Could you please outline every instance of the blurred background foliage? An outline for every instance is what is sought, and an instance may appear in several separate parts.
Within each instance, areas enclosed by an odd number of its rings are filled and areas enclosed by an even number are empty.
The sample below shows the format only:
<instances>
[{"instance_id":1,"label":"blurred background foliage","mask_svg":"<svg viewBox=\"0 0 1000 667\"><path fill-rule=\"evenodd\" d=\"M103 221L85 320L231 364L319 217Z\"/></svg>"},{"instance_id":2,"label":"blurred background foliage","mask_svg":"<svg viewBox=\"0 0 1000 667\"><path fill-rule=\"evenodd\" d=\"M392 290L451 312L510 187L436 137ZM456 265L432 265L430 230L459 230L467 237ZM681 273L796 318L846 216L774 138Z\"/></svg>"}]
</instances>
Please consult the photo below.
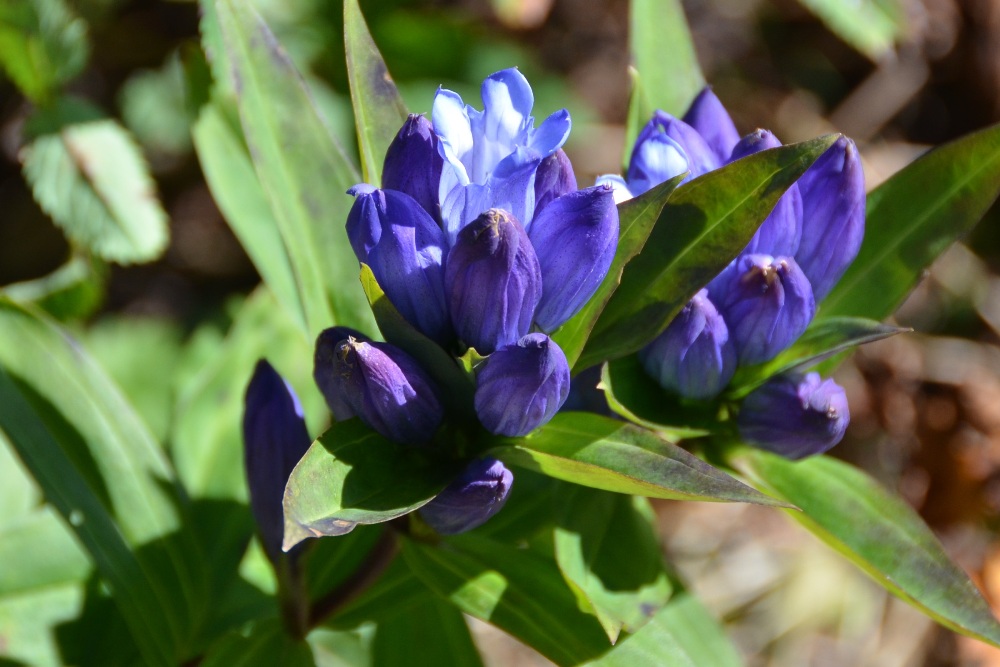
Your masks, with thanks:
<instances>
[{"instance_id":1,"label":"blurred background foliage","mask_svg":"<svg viewBox=\"0 0 1000 667\"><path fill-rule=\"evenodd\" d=\"M296 386L308 386L309 367L288 324L268 321L262 295L248 297L260 279L213 201L193 149L199 17L196 3L179 0L2 0L0 9L0 171L0 289L16 300L35 301L72 327L123 388L159 440L171 443L171 455L187 488L238 498L244 493L239 460L209 460L200 443L238 437L239 401L219 378L246 378L257 355L271 354ZM930 147L1000 120L1000 3L989 0L684 0L703 71L743 132L765 126L788 144L834 130L850 135L861 148L870 189ZM915 505L996 607L1000 606L1000 213L995 207L970 237L944 254L895 319L917 332L862 348L837 376L849 393L853 422L836 455L861 464ZM761 507L658 502L664 548L713 611L726 622L751 665L1000 665L1000 652L946 631L884 592L779 514ZM533 83L539 115L568 106L575 128L568 147L582 185L621 166L629 89L627 0L383 0L362 3L367 21L410 110L427 112L438 84L476 100L478 82L493 71L517 64ZM334 0L254 0L303 73L331 127L347 147L355 144L342 44L342 6ZM0 449L0 549L38 498L5 447ZM474 625L495 665L542 659L481 624ZM0 620L30 616L36 606L0 581ZM61 630L86 633L108 598L92 591L85 600L95 608ZM201 430L220 406L233 417L219 433ZM80 591L53 587L45 595L66 595L66 619L81 602ZM29 635L16 640L46 655L49 640ZM62 562L66 583L79 579L79 560ZM138 239L128 232L139 216L147 233ZM95 153L94 142L115 150Z\"/></svg>"}]
</instances>

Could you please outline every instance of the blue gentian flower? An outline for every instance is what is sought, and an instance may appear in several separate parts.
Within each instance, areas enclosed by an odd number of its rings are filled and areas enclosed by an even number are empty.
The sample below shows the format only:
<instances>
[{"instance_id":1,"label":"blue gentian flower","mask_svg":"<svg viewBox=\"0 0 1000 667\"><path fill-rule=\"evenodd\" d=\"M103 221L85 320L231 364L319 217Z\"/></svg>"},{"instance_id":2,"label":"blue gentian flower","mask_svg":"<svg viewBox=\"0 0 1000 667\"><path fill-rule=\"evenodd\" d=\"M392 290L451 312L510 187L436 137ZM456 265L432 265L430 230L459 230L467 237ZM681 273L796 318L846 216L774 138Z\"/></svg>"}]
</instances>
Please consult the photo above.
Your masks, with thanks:
<instances>
[{"instance_id":1,"label":"blue gentian flower","mask_svg":"<svg viewBox=\"0 0 1000 667\"><path fill-rule=\"evenodd\" d=\"M414 199L436 222L440 223L441 217L440 213L439 190L442 171L444 162L438 146L439 141L430 122L423 115L411 114L389 147L384 160L382 176L382 185L384 189L404 192Z\"/></svg>"},{"instance_id":2,"label":"blue gentian flower","mask_svg":"<svg viewBox=\"0 0 1000 667\"><path fill-rule=\"evenodd\" d=\"M464 104L459 95L443 88L438 90L432 108L432 123L440 140L439 148L445 161L439 191L444 229L453 243L461 229L490 208L505 209L529 227L535 211L534 180L540 162L551 155L565 143L571 128L570 116L565 109L553 113L536 129L531 114L534 98L528 82L517 69L506 69L491 75L483 83L481 91L484 108L482 112Z\"/></svg>"},{"instance_id":3,"label":"blue gentian flower","mask_svg":"<svg viewBox=\"0 0 1000 667\"><path fill-rule=\"evenodd\" d=\"M577 190L577 184L574 170L571 162L563 149L559 149L541 161L535 175L534 193L535 201L535 217L553 200Z\"/></svg>"},{"instance_id":4,"label":"blue gentian flower","mask_svg":"<svg viewBox=\"0 0 1000 667\"><path fill-rule=\"evenodd\" d=\"M733 148L741 138L731 118L721 102L709 86L707 86L697 96L682 119L702 137L713 152L719 164L723 164L730 160Z\"/></svg>"},{"instance_id":5,"label":"blue gentian flower","mask_svg":"<svg viewBox=\"0 0 1000 667\"><path fill-rule=\"evenodd\" d=\"M429 503L418 510L424 521L442 535L452 535L462 533L480 526L502 509L508 497L513 481L513 474L498 459L488 457L474 461L448 486Z\"/></svg>"},{"instance_id":6,"label":"blue gentian flower","mask_svg":"<svg viewBox=\"0 0 1000 667\"><path fill-rule=\"evenodd\" d=\"M243 420L244 460L252 512L257 524L263 546L269 558L274 562L281 557L284 522L282 503L285 486L292 470L305 453L312 441L308 434L301 405L292 388L266 360L261 359L257 364L246 392Z\"/></svg>"},{"instance_id":7,"label":"blue gentian flower","mask_svg":"<svg viewBox=\"0 0 1000 667\"><path fill-rule=\"evenodd\" d=\"M369 338L362 333L348 327L340 327L326 328L317 338L314 353L313 378L336 421L344 421L356 416L354 410L345 400L346 389L343 385L344 377L335 370L339 362L338 347L341 342L351 338L364 342L370 342Z\"/></svg>"},{"instance_id":8,"label":"blue gentian flower","mask_svg":"<svg viewBox=\"0 0 1000 667\"><path fill-rule=\"evenodd\" d=\"M822 380L817 372L804 375L786 375L774 377L748 395L741 406L737 421L741 437L757 447L771 451L793 460L825 452L840 442L851 419L845 391L831 379Z\"/></svg>"}]
</instances>

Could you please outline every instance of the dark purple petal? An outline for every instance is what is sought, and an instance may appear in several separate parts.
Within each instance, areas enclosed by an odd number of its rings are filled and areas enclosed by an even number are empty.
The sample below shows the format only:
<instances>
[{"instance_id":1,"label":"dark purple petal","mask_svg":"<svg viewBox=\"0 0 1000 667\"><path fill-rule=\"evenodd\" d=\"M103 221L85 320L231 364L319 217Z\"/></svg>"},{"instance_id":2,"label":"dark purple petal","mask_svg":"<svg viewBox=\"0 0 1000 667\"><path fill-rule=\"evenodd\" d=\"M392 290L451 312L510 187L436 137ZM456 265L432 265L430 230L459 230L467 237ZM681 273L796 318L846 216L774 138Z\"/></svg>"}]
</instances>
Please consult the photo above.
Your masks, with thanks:
<instances>
[{"instance_id":1,"label":"dark purple petal","mask_svg":"<svg viewBox=\"0 0 1000 667\"><path fill-rule=\"evenodd\" d=\"M482 354L490 354L499 347L514 343L529 331L542 291L541 271L532 245L519 221L510 212L491 208L461 231L447 258L445 276L445 287L453 326L460 339Z\"/></svg>"},{"instance_id":2,"label":"dark purple petal","mask_svg":"<svg viewBox=\"0 0 1000 667\"><path fill-rule=\"evenodd\" d=\"M439 186L441 178L443 159L438 148L438 139L430 121L421 115L411 114L387 150L384 162L382 176L382 185L384 189L404 192L412 198L438 222L440 219Z\"/></svg>"},{"instance_id":3,"label":"dark purple petal","mask_svg":"<svg viewBox=\"0 0 1000 667\"><path fill-rule=\"evenodd\" d=\"M567 399L570 386L570 372L566 358L560 347L545 334L527 334L515 344L499 348L487 360L477 374L477 387L474 398L474 405L480 421L491 433L513 437L522 436L549 421Z\"/></svg>"},{"instance_id":4,"label":"dark purple petal","mask_svg":"<svg viewBox=\"0 0 1000 667\"><path fill-rule=\"evenodd\" d=\"M559 197L536 217L529 232L529 237L537 255L542 277L542 296L535 314L535 322L544 331L551 332L580 310L601 284L614 258L619 236L619 218L611 186L595 186Z\"/></svg>"},{"instance_id":5,"label":"dark purple petal","mask_svg":"<svg viewBox=\"0 0 1000 667\"><path fill-rule=\"evenodd\" d=\"M805 330L815 314L815 303L809 282L792 258L763 255L742 255L708 286L710 296L727 323L740 365L749 365L769 360L793 343Z\"/></svg>"},{"instance_id":6,"label":"dark purple petal","mask_svg":"<svg viewBox=\"0 0 1000 667\"><path fill-rule=\"evenodd\" d=\"M382 231L382 217L379 212L385 208L383 192L366 183L361 183L348 190L348 194L357 197L347 217L346 228L347 234L353 250L359 262L367 262L368 254L380 239Z\"/></svg>"},{"instance_id":7,"label":"dark purple petal","mask_svg":"<svg viewBox=\"0 0 1000 667\"><path fill-rule=\"evenodd\" d=\"M370 338L359 332L348 327L331 327L321 332L317 339L314 352L313 378L333 415L335 421L344 421L357 415L344 400L343 378L335 370L337 361L336 356L339 343L353 337L355 340L369 342Z\"/></svg>"},{"instance_id":8,"label":"dark purple petal","mask_svg":"<svg viewBox=\"0 0 1000 667\"><path fill-rule=\"evenodd\" d=\"M306 428L301 406L293 390L268 362L262 359L258 362L246 392L243 420L244 459L249 491L251 509L258 526L264 548L272 560L280 557L284 526L282 503L285 486L292 470L312 443Z\"/></svg>"},{"instance_id":9,"label":"dark purple petal","mask_svg":"<svg viewBox=\"0 0 1000 667\"><path fill-rule=\"evenodd\" d=\"M742 404L737 421L741 437L758 447L794 460L825 452L840 442L851 419L845 391L831 379L822 380L817 373L809 373L805 376L791 375L774 377L748 395Z\"/></svg>"},{"instance_id":10,"label":"dark purple petal","mask_svg":"<svg viewBox=\"0 0 1000 667\"><path fill-rule=\"evenodd\" d=\"M559 197L577 190L576 177L571 163L567 155L562 149L558 149L550 156L542 160L537 169L535 176L534 192L535 200L534 215L536 219L540 213L550 202Z\"/></svg>"},{"instance_id":11,"label":"dark purple petal","mask_svg":"<svg viewBox=\"0 0 1000 667\"><path fill-rule=\"evenodd\" d=\"M685 397L703 400L713 398L724 389L734 374L737 365L736 352L724 320L710 300L706 289L700 290L670 324L665 331L639 353L639 358L647 372L663 387Z\"/></svg>"},{"instance_id":12,"label":"dark purple petal","mask_svg":"<svg viewBox=\"0 0 1000 667\"><path fill-rule=\"evenodd\" d=\"M803 200L803 227L800 245L795 257L812 284L817 301L825 297L837 282L857 255L863 239L866 210L865 184L862 164L855 144L849 138L841 137L799 179L798 184Z\"/></svg>"},{"instance_id":13,"label":"dark purple petal","mask_svg":"<svg viewBox=\"0 0 1000 667\"><path fill-rule=\"evenodd\" d=\"M368 249L367 256L361 260L369 265L376 279L390 301L405 319L423 333L442 345L447 345L453 338L445 300L443 260L447 247L444 233L434 220L407 194L393 190L372 190L359 194L354 209L360 208L365 212L358 217L363 220L375 219L380 229L376 242ZM359 229L365 229L371 226L368 222Z\"/></svg>"},{"instance_id":14,"label":"dark purple petal","mask_svg":"<svg viewBox=\"0 0 1000 667\"><path fill-rule=\"evenodd\" d=\"M770 131L762 129L758 129L754 131L738 140L733 146L730 154L727 156L726 161L728 163L759 152L770 149L780 147L782 144Z\"/></svg>"},{"instance_id":15,"label":"dark purple petal","mask_svg":"<svg viewBox=\"0 0 1000 667\"><path fill-rule=\"evenodd\" d=\"M735 144L739 141L739 134L731 118L718 98L707 85L698 95L692 103L683 119L688 124L700 134L715 154L720 164L727 161Z\"/></svg>"},{"instance_id":16,"label":"dark purple petal","mask_svg":"<svg viewBox=\"0 0 1000 667\"><path fill-rule=\"evenodd\" d=\"M433 381L414 360L401 350L387 343L365 342L352 338L340 341L335 348L333 358L333 372L338 379L331 386L340 394L338 400L349 407L353 413L374 430L389 439L402 444L421 445L428 443L442 422L444 414Z\"/></svg>"},{"instance_id":17,"label":"dark purple petal","mask_svg":"<svg viewBox=\"0 0 1000 667\"><path fill-rule=\"evenodd\" d=\"M513 475L502 463L493 458L487 457L473 462L447 487L433 500L419 510L424 521L442 535L453 535L471 530L481 525L501 510L507 499L513 480Z\"/></svg>"}]
</instances>

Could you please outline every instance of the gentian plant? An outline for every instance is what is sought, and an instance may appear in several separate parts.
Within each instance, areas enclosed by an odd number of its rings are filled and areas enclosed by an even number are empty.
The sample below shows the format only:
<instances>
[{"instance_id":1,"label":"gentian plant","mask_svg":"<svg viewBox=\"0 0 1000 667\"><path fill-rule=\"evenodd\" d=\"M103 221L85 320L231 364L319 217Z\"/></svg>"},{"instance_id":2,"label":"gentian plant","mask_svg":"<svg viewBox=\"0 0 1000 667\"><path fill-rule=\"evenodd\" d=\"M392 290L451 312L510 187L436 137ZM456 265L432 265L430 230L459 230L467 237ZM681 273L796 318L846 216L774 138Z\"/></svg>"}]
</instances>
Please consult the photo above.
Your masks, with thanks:
<instances>
[{"instance_id":1,"label":"gentian plant","mask_svg":"<svg viewBox=\"0 0 1000 667\"><path fill-rule=\"evenodd\" d=\"M912 508L862 470L829 454L849 427L848 393L829 377L852 347L905 332L885 323L938 254L979 220L1000 192L1000 127L989 128L927 153L866 195L860 147L837 133L783 146L767 129L742 136L696 64L678 2L632 2L633 89L623 171L578 188L568 110L537 110L532 87L515 65L487 76L473 105L446 88L426 89L424 114L406 108L355 0L343 2L346 64L357 134L357 156L334 139L310 89L257 11L239 0L200 0L202 42L180 58L196 117L192 140L214 198L264 281L240 306L225 341L214 327L198 330L176 370L177 418L155 433L92 356L36 304L0 297L0 453L15 451L29 488L43 492L22 529L3 533L0 592L37 582L73 587L46 610L46 645L86 636L88 651L46 656L40 664L255 665L482 665L485 661L466 617L491 624L558 665L743 665L721 622L692 594L662 552L653 500L749 503L784 511L895 595L953 631L1000 647L1000 627L980 593ZM55 71L44 88L24 88L40 106L28 127L76 119L24 147L24 171L32 180L80 167L65 146L93 116L63 96ZM121 193L113 189L71 199L111 216ZM0 653L24 645L0 614ZM79 35L70 21L54 43L68 49ZM42 187L38 201L61 215L66 209ZM657 40L665 26L676 42L668 59ZM146 179L121 182L149 199Z\"/></svg>"}]
</instances>

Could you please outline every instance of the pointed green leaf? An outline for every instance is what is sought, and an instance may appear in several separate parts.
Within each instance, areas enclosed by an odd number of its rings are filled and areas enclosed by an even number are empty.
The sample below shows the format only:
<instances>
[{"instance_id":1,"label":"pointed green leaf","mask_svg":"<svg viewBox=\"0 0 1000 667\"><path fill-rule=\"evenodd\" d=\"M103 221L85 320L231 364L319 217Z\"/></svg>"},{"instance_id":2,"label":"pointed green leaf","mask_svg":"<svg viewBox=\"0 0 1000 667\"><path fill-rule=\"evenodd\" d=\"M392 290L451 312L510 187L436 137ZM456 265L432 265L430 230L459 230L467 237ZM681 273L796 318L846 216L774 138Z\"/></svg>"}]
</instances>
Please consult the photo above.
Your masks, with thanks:
<instances>
[{"instance_id":1,"label":"pointed green leaf","mask_svg":"<svg viewBox=\"0 0 1000 667\"><path fill-rule=\"evenodd\" d=\"M754 490L677 446L642 428L600 415L578 412L558 413L548 424L522 439L498 439L506 444L495 448L489 453L507 463L539 471L554 478L608 491L668 499L728 502L746 502L767 505L784 504Z\"/></svg>"},{"instance_id":2,"label":"pointed green leaf","mask_svg":"<svg viewBox=\"0 0 1000 667\"><path fill-rule=\"evenodd\" d=\"M377 434L357 419L334 423L309 449L292 472L287 484L284 499L286 550L306 538L347 533L357 524L382 523L414 511L434 498L456 472L452 466L435 462L415 447L396 444Z\"/></svg>"},{"instance_id":3,"label":"pointed green leaf","mask_svg":"<svg viewBox=\"0 0 1000 667\"><path fill-rule=\"evenodd\" d=\"M835 134L816 139L761 152L712 171L678 188L669 199L641 253L626 266L619 286L601 315L576 366L583 368L637 351L661 332L689 299L713 278L742 250L783 193L836 139Z\"/></svg>"},{"instance_id":4,"label":"pointed green leaf","mask_svg":"<svg viewBox=\"0 0 1000 667\"><path fill-rule=\"evenodd\" d=\"M126 131L114 120L94 120L92 111L74 102L65 100L53 109L41 112L30 121L33 138L20 152L24 174L40 207L58 224L71 239L102 258L123 264L152 261L162 254L168 242L167 217L156 196L155 185L140 151Z\"/></svg>"},{"instance_id":5,"label":"pointed green leaf","mask_svg":"<svg viewBox=\"0 0 1000 667\"><path fill-rule=\"evenodd\" d=\"M609 647L602 628L593 617L580 611L575 596L567 586L553 562L533 552L484 539L465 536L439 548L407 540L403 544L403 556L412 571L431 589L454 604L465 613L496 626L537 650L558 665L574 665L597 656Z\"/></svg>"},{"instance_id":6,"label":"pointed green leaf","mask_svg":"<svg viewBox=\"0 0 1000 667\"><path fill-rule=\"evenodd\" d=\"M896 41L904 36L906 28L906 9L899 0L798 0L822 20L830 30L856 49L876 62L893 50Z\"/></svg>"},{"instance_id":7,"label":"pointed green leaf","mask_svg":"<svg viewBox=\"0 0 1000 667\"><path fill-rule=\"evenodd\" d=\"M604 279L592 297L582 309L559 328L552 336L566 355L571 369L582 352L590 333L608 302L619 285L626 265L640 252L662 212L667 201L686 174L682 174L657 186L640 196L624 202L618 206L619 220L619 240L614 259Z\"/></svg>"},{"instance_id":8,"label":"pointed green leaf","mask_svg":"<svg viewBox=\"0 0 1000 667\"><path fill-rule=\"evenodd\" d=\"M357 262L347 238L344 223L353 201L344 193L361 179L354 166L327 128L303 80L266 25L250 5L234 0L216 0L214 5L231 71L241 122L255 168L274 213L291 262L307 317L309 332L316 333L334 323L366 330L372 329L372 317L357 278Z\"/></svg>"},{"instance_id":9,"label":"pointed green leaf","mask_svg":"<svg viewBox=\"0 0 1000 667\"><path fill-rule=\"evenodd\" d=\"M31 303L44 310L53 317L62 321L86 318L99 308L104 299L108 271L106 265L95 258L81 254L74 256L66 263L48 275L38 278L5 286L1 292L14 301L21 303Z\"/></svg>"},{"instance_id":10,"label":"pointed green leaf","mask_svg":"<svg viewBox=\"0 0 1000 667\"><path fill-rule=\"evenodd\" d=\"M956 240L975 226L1000 194L1000 125L995 125L934 149L897 173L868 195L865 237L858 256L843 277L821 304L817 317L856 316L882 320L894 312L921 278L925 269Z\"/></svg>"},{"instance_id":11,"label":"pointed green leaf","mask_svg":"<svg viewBox=\"0 0 1000 667\"><path fill-rule=\"evenodd\" d=\"M81 582L92 569L88 558L73 538L72 534L49 507L43 507L12 522L5 523L0 530L0 562L4 563L0 574L0 600L51 587Z\"/></svg>"},{"instance_id":12,"label":"pointed green leaf","mask_svg":"<svg viewBox=\"0 0 1000 667\"><path fill-rule=\"evenodd\" d=\"M647 623L670 599L673 589L663 565L663 557L658 538L653 527L655 516L646 500L623 494L614 494L567 484L556 495L559 518L554 534L555 559L567 582L588 606L592 607L612 643L616 642L622 629L633 634Z\"/></svg>"},{"instance_id":13,"label":"pointed green leaf","mask_svg":"<svg viewBox=\"0 0 1000 667\"><path fill-rule=\"evenodd\" d=\"M460 665L464 667L478 667L483 663L462 613L453 605L428 592L408 608L407 614L396 614L379 623L372 644L372 665L405 665L409 667L440 667L444 665Z\"/></svg>"},{"instance_id":14,"label":"pointed green leaf","mask_svg":"<svg viewBox=\"0 0 1000 667\"><path fill-rule=\"evenodd\" d=\"M344 0L344 30L346 61L359 144L361 150L363 178L365 182L375 185L381 184L381 174L384 157L390 144L407 118L407 110L380 53L372 38L356 0Z\"/></svg>"},{"instance_id":15,"label":"pointed green leaf","mask_svg":"<svg viewBox=\"0 0 1000 667\"><path fill-rule=\"evenodd\" d=\"M86 64L89 53L86 23L72 12L63 0L9 0L0 4L0 63L8 75L26 96L37 102L48 102L59 86L77 75Z\"/></svg>"},{"instance_id":16,"label":"pointed green leaf","mask_svg":"<svg viewBox=\"0 0 1000 667\"><path fill-rule=\"evenodd\" d=\"M706 84L700 69L691 36L680 0L632 0L630 14L630 48L635 66L642 78L645 97L651 107L642 114L644 124L655 109L661 109L678 117L683 115L692 101Z\"/></svg>"},{"instance_id":17,"label":"pointed green leaf","mask_svg":"<svg viewBox=\"0 0 1000 667\"><path fill-rule=\"evenodd\" d=\"M1000 647L1000 625L967 574L951 561L929 528L906 502L888 492L865 473L847 464L825 456L816 456L795 463L761 450L742 448L730 453L727 459L756 484L801 508L789 514L825 542L851 560L883 587L948 628Z\"/></svg>"},{"instance_id":18,"label":"pointed green leaf","mask_svg":"<svg viewBox=\"0 0 1000 667\"><path fill-rule=\"evenodd\" d=\"M239 633L233 633L215 644L199 663L200 667L225 667L261 665L271 665L285 667L312 667L316 664L309 645L303 641L292 638L277 619L271 619L251 625Z\"/></svg>"},{"instance_id":19,"label":"pointed green leaf","mask_svg":"<svg viewBox=\"0 0 1000 667\"><path fill-rule=\"evenodd\" d=\"M840 353L860 345L883 339L912 330L883 324L863 318L836 317L815 321L803 335L790 347L771 360L762 364L739 368L730 385L738 389L730 394L736 398L743 395L772 376L789 371L806 369Z\"/></svg>"}]
</instances>

